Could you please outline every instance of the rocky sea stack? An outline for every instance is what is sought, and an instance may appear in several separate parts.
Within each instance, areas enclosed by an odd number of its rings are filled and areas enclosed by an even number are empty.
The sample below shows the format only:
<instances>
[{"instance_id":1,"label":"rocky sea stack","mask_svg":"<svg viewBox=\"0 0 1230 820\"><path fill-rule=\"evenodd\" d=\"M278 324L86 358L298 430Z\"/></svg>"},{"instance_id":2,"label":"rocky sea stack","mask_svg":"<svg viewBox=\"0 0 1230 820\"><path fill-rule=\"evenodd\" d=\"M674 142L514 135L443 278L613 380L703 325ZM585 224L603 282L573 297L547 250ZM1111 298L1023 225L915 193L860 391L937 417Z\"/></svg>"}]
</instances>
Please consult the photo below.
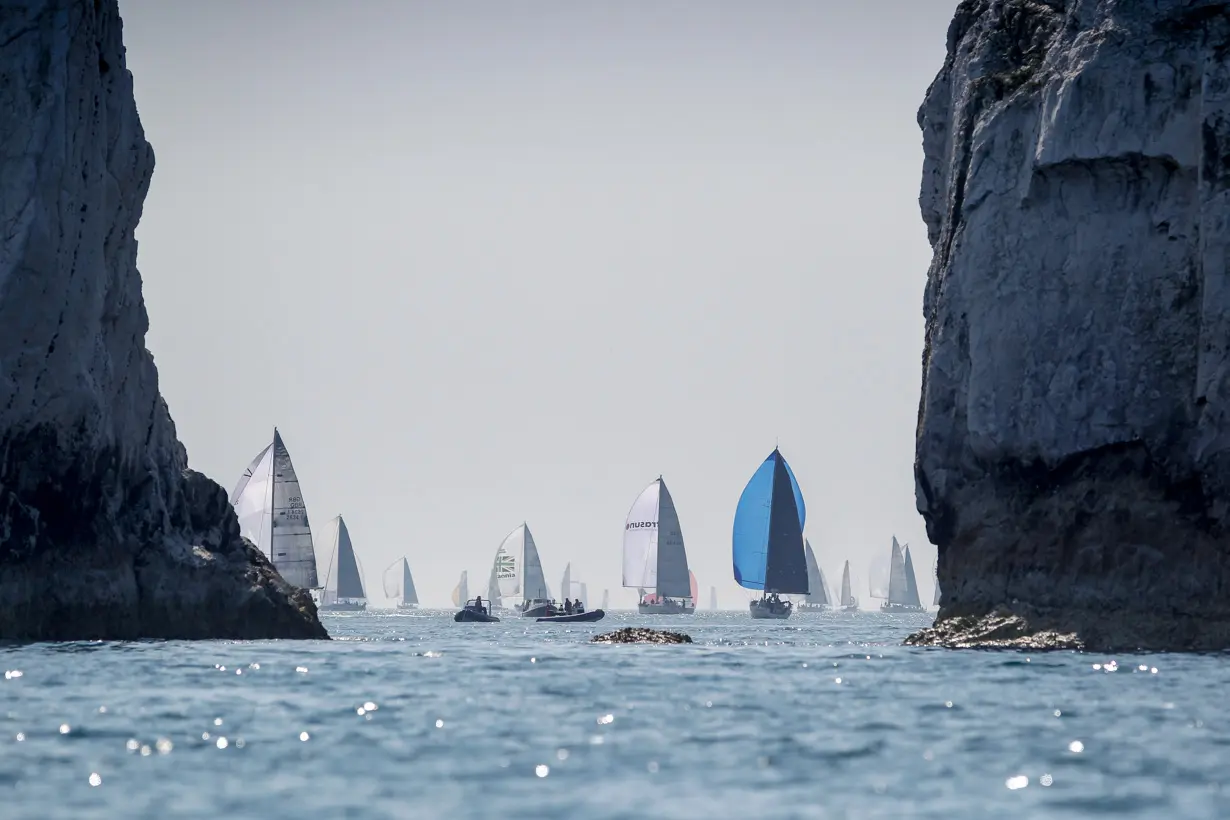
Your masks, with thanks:
<instances>
[{"instance_id":1,"label":"rocky sea stack","mask_svg":"<svg viewBox=\"0 0 1230 820\"><path fill-rule=\"evenodd\" d=\"M1230 36L1230 3L1193 0L964 0L948 32L948 55L919 112L925 151L921 205L934 253L925 294L926 331L915 468L917 504L938 550L942 601L937 626L911 637L911 643L951 645L1029 645L1036 635L1091 649L1218 649L1230 647Z\"/></svg>"},{"instance_id":2,"label":"rocky sea stack","mask_svg":"<svg viewBox=\"0 0 1230 820\"><path fill-rule=\"evenodd\" d=\"M590 642L607 644L620 643L691 644L693 640L687 634L648 628L640 628L626 627L612 632L592 637Z\"/></svg>"},{"instance_id":3,"label":"rocky sea stack","mask_svg":"<svg viewBox=\"0 0 1230 820\"><path fill-rule=\"evenodd\" d=\"M224 489L186 467L187 457L158 388L156 368L143 342L147 328L134 236L155 161L140 124L124 52L117 0L32 0L5 4L0 14L0 140L0 344L0 639L65 639L327 637L308 594L287 585L253 546L242 537Z\"/></svg>"}]
</instances>

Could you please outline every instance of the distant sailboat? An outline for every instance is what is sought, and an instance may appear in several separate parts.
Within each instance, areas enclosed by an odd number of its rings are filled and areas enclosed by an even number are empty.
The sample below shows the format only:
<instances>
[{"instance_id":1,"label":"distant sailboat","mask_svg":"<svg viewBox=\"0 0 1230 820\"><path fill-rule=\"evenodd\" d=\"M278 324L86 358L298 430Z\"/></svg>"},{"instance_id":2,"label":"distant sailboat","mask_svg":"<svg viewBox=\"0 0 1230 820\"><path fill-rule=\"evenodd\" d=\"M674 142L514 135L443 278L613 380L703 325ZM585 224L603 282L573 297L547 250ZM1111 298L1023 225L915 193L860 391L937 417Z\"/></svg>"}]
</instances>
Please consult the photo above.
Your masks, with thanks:
<instances>
[{"instance_id":1,"label":"distant sailboat","mask_svg":"<svg viewBox=\"0 0 1230 820\"><path fill-rule=\"evenodd\" d=\"M859 600L852 594L852 587L849 561L847 560L844 565L839 604L843 611L859 611Z\"/></svg>"},{"instance_id":2,"label":"distant sailboat","mask_svg":"<svg viewBox=\"0 0 1230 820\"><path fill-rule=\"evenodd\" d=\"M407 559L403 557L386 568L382 576L382 582L386 597L398 600L397 608L405 610L418 608L419 602Z\"/></svg>"},{"instance_id":3,"label":"distant sailboat","mask_svg":"<svg viewBox=\"0 0 1230 820\"><path fill-rule=\"evenodd\" d=\"M554 611L553 605L536 545L527 524L523 523L512 531L503 541L497 550L495 561L498 587L506 606L510 605L507 599L520 598L520 603L517 607L524 617L537 617Z\"/></svg>"},{"instance_id":4,"label":"distant sailboat","mask_svg":"<svg viewBox=\"0 0 1230 820\"><path fill-rule=\"evenodd\" d=\"M587 585L585 583L576 581L571 578L571 565L569 561L566 565L561 585L561 595L565 598L574 601L579 601L584 605L588 605Z\"/></svg>"},{"instance_id":5,"label":"distant sailboat","mask_svg":"<svg viewBox=\"0 0 1230 820\"><path fill-rule=\"evenodd\" d=\"M319 590L316 560L311 530L298 479L289 455L278 430L274 428L272 441L251 461L231 495L230 501L236 512L242 535L250 540L266 555L282 577L291 585L310 590Z\"/></svg>"},{"instance_id":6,"label":"distant sailboat","mask_svg":"<svg viewBox=\"0 0 1230 820\"><path fill-rule=\"evenodd\" d=\"M809 541L805 537L804 542L805 555L807 564L807 575L809 592L797 606L800 611L807 610L817 610L822 611L831 608L832 603L829 597L826 583Z\"/></svg>"},{"instance_id":7,"label":"distant sailboat","mask_svg":"<svg viewBox=\"0 0 1230 820\"><path fill-rule=\"evenodd\" d=\"M609 610L609 590L605 588L603 592L601 608L604 610Z\"/></svg>"},{"instance_id":8,"label":"distant sailboat","mask_svg":"<svg viewBox=\"0 0 1230 820\"><path fill-rule=\"evenodd\" d=\"M718 611L718 604L715 586L711 586L710 603L710 610L714 611Z\"/></svg>"},{"instance_id":9,"label":"distant sailboat","mask_svg":"<svg viewBox=\"0 0 1230 820\"><path fill-rule=\"evenodd\" d=\"M749 603L752 618L787 619L792 612L792 604L778 596L807 594L809 590L803 534L806 512L801 492L791 468L776 448L765 460L751 478L740 496L734 520L732 544L734 580L745 588L762 591L762 598Z\"/></svg>"},{"instance_id":10,"label":"distant sailboat","mask_svg":"<svg viewBox=\"0 0 1230 820\"><path fill-rule=\"evenodd\" d=\"M639 593L638 610L641 614L692 614L695 610L695 583L688 566L684 541L678 516L670 493L661 476L644 489L632 506L626 519L623 546L623 587L637 588Z\"/></svg>"},{"instance_id":11,"label":"distant sailboat","mask_svg":"<svg viewBox=\"0 0 1230 820\"><path fill-rule=\"evenodd\" d=\"M468 571L462 571L459 582L452 592L451 598L454 605L459 607L463 606L469 601L468 576Z\"/></svg>"},{"instance_id":12,"label":"distant sailboat","mask_svg":"<svg viewBox=\"0 0 1230 820\"><path fill-rule=\"evenodd\" d=\"M493 563L489 576L486 603L491 612L504 609L503 602L503 597L500 590L498 577L499 567L499 553Z\"/></svg>"},{"instance_id":13,"label":"distant sailboat","mask_svg":"<svg viewBox=\"0 0 1230 820\"><path fill-rule=\"evenodd\" d=\"M321 597L320 610L325 611L364 611L367 605L361 570L348 529L341 515L337 515L330 524L335 525L332 554Z\"/></svg>"},{"instance_id":14,"label":"distant sailboat","mask_svg":"<svg viewBox=\"0 0 1230 820\"><path fill-rule=\"evenodd\" d=\"M908 552L904 554L900 545L894 535L892 542L888 588L888 594L881 606L882 612L920 612L924 611L919 600L912 564L907 558Z\"/></svg>"},{"instance_id":15,"label":"distant sailboat","mask_svg":"<svg viewBox=\"0 0 1230 820\"><path fill-rule=\"evenodd\" d=\"M941 596L941 591L938 576L938 561L937 561L934 568L934 585L933 606L938 607L940 606Z\"/></svg>"}]
</instances>

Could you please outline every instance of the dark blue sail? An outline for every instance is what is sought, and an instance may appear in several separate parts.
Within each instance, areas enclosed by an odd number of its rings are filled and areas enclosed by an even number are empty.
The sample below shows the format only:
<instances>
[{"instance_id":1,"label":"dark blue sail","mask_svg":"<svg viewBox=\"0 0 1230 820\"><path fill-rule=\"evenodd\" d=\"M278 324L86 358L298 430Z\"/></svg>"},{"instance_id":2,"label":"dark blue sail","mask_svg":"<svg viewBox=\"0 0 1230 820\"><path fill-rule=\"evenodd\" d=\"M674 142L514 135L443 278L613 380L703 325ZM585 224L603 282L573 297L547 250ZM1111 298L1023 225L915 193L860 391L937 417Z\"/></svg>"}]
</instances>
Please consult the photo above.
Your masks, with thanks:
<instances>
[{"instance_id":1,"label":"dark blue sail","mask_svg":"<svg viewBox=\"0 0 1230 820\"><path fill-rule=\"evenodd\" d=\"M754 474L743 491L736 510L733 532L733 563L735 581L745 588L783 594L805 594L808 590L806 562L802 535L806 514L805 505L797 482L785 458L775 449Z\"/></svg>"}]
</instances>

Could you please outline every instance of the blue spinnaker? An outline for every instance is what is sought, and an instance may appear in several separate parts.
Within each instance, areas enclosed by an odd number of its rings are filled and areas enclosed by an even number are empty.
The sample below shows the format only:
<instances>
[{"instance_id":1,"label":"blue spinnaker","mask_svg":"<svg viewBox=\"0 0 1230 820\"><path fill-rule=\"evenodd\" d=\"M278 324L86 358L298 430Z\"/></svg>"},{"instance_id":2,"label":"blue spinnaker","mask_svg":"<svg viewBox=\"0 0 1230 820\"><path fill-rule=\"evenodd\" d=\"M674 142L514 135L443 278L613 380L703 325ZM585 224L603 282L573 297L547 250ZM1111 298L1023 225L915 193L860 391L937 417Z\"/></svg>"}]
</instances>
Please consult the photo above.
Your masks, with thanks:
<instances>
[{"instance_id":1,"label":"blue spinnaker","mask_svg":"<svg viewBox=\"0 0 1230 820\"><path fill-rule=\"evenodd\" d=\"M779 461L788 478L797 514L800 534L805 525L806 511L800 488L791 469L776 448L765 460L750 479L739 499L734 520L732 545L734 578L743 587L755 590L764 590L769 553L771 517L775 484ZM802 557L801 536L798 550ZM785 499L779 498L779 508Z\"/></svg>"}]
</instances>

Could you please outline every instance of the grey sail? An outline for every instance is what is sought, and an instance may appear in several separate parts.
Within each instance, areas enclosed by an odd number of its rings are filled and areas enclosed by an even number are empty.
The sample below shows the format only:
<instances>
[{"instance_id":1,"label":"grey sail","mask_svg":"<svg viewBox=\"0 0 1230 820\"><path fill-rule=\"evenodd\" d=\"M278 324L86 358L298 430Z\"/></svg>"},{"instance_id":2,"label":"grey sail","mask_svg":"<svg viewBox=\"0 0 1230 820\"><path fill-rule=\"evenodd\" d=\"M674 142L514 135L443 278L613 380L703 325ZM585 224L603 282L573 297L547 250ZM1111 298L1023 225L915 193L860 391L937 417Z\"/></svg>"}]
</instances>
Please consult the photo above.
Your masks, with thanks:
<instances>
[{"instance_id":1,"label":"grey sail","mask_svg":"<svg viewBox=\"0 0 1230 820\"><path fill-rule=\"evenodd\" d=\"M486 595L488 603L491 607L498 607L502 606L502 595L501 595L498 575L499 569L499 555L493 563L489 576L488 586Z\"/></svg>"},{"instance_id":2,"label":"grey sail","mask_svg":"<svg viewBox=\"0 0 1230 820\"><path fill-rule=\"evenodd\" d=\"M852 593L852 586L849 561L847 560L844 565L840 596L840 605L843 607L858 605Z\"/></svg>"},{"instance_id":3,"label":"grey sail","mask_svg":"<svg viewBox=\"0 0 1230 820\"><path fill-rule=\"evenodd\" d=\"M691 584L685 547L680 524L673 500L663 480L659 478L658 538L657 543L657 581L656 592L659 597L691 598Z\"/></svg>"},{"instance_id":4,"label":"grey sail","mask_svg":"<svg viewBox=\"0 0 1230 820\"><path fill-rule=\"evenodd\" d=\"M900 545L894 535L892 542L892 549L890 560L888 603L896 605L906 605L910 603L908 593L908 583L906 579L904 557Z\"/></svg>"},{"instance_id":5,"label":"grey sail","mask_svg":"<svg viewBox=\"0 0 1230 820\"><path fill-rule=\"evenodd\" d=\"M348 530L341 515L335 518L336 529L334 548L324 588L323 603L330 604L342 600L366 599L359 565Z\"/></svg>"},{"instance_id":6,"label":"grey sail","mask_svg":"<svg viewBox=\"0 0 1230 820\"><path fill-rule=\"evenodd\" d=\"M826 586L820 569L809 540L804 539L805 556L806 560L808 585L809 591L805 598L807 603L817 605L828 605L829 603Z\"/></svg>"},{"instance_id":7,"label":"grey sail","mask_svg":"<svg viewBox=\"0 0 1230 820\"><path fill-rule=\"evenodd\" d=\"M904 549L904 569L906 580L906 598L909 605L921 608L921 602L918 590L916 578L908 545Z\"/></svg>"},{"instance_id":8,"label":"grey sail","mask_svg":"<svg viewBox=\"0 0 1230 820\"><path fill-rule=\"evenodd\" d=\"M715 611L718 609L718 605L716 591L716 586L711 586L710 603L710 609Z\"/></svg>"},{"instance_id":9,"label":"grey sail","mask_svg":"<svg viewBox=\"0 0 1230 820\"><path fill-rule=\"evenodd\" d=\"M941 594L938 576L938 561L935 568L934 592L933 601L933 606L940 606Z\"/></svg>"},{"instance_id":10,"label":"grey sail","mask_svg":"<svg viewBox=\"0 0 1230 820\"><path fill-rule=\"evenodd\" d=\"M602 598L602 602L601 606L604 610L609 608L609 589L604 589Z\"/></svg>"},{"instance_id":11,"label":"grey sail","mask_svg":"<svg viewBox=\"0 0 1230 820\"><path fill-rule=\"evenodd\" d=\"M803 535L791 479L783 459L775 458L775 470L770 508L764 588L765 593L806 595L809 591L807 565L803 543Z\"/></svg>"},{"instance_id":12,"label":"grey sail","mask_svg":"<svg viewBox=\"0 0 1230 820\"><path fill-rule=\"evenodd\" d=\"M818 566L817 570L819 577L820 587L823 591L824 597L824 603L831 606L833 603L832 589L829 585L826 577L824 573L823 568Z\"/></svg>"},{"instance_id":13,"label":"grey sail","mask_svg":"<svg viewBox=\"0 0 1230 820\"><path fill-rule=\"evenodd\" d=\"M272 562L284 579L292 585L307 589L319 588L319 584L312 535L299 481L288 452L279 433L275 427L273 446L273 487L271 533Z\"/></svg>"},{"instance_id":14,"label":"grey sail","mask_svg":"<svg viewBox=\"0 0 1230 820\"><path fill-rule=\"evenodd\" d=\"M565 567L561 582L560 593L561 597L568 598L572 598L571 569L571 565L569 561Z\"/></svg>"},{"instance_id":15,"label":"grey sail","mask_svg":"<svg viewBox=\"0 0 1230 820\"><path fill-rule=\"evenodd\" d=\"M523 525L524 529L524 561L523 565L524 577L524 591L523 596L525 600L549 600L550 596L540 558L531 533L527 525Z\"/></svg>"},{"instance_id":16,"label":"grey sail","mask_svg":"<svg viewBox=\"0 0 1230 820\"><path fill-rule=\"evenodd\" d=\"M402 598L402 603L417 605L419 602L416 589L408 563L408 559L402 558L403 567Z\"/></svg>"}]
</instances>

